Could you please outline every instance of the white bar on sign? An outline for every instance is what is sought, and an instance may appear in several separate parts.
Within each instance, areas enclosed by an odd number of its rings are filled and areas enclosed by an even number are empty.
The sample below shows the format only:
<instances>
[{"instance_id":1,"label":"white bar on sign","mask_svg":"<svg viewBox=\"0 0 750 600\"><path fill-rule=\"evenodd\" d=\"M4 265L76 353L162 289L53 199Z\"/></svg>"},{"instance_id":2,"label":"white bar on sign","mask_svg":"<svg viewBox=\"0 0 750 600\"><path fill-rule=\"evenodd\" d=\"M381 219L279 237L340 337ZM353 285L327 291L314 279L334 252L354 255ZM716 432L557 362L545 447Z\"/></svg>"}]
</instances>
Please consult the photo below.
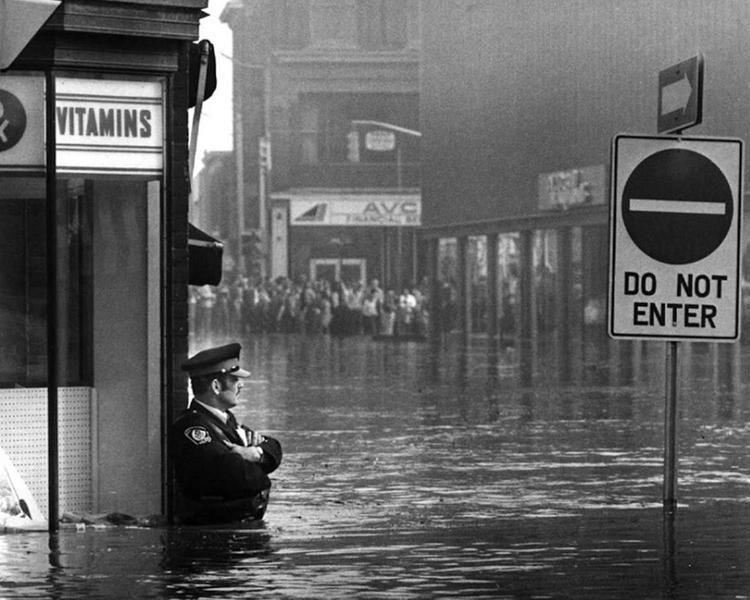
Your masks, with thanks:
<instances>
[{"instance_id":1,"label":"white bar on sign","mask_svg":"<svg viewBox=\"0 0 750 600\"><path fill-rule=\"evenodd\" d=\"M634 198L630 200L629 208L633 212L652 212L673 213L696 214L704 214L723 215L726 211L726 207L724 203L716 202L700 202L673 200L647 199L638 199Z\"/></svg>"}]
</instances>

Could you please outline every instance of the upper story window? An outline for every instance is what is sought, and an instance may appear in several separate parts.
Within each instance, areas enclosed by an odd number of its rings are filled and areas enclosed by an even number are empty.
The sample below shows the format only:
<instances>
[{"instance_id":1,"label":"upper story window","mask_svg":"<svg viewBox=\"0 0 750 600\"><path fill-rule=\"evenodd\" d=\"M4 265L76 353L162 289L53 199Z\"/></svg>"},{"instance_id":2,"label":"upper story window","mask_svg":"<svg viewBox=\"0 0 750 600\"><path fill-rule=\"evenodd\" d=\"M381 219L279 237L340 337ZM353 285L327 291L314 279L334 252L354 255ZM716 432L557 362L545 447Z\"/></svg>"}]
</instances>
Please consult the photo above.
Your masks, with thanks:
<instances>
[{"instance_id":1,"label":"upper story window","mask_svg":"<svg viewBox=\"0 0 750 600\"><path fill-rule=\"evenodd\" d=\"M308 0L274 0L272 4L273 16L272 20L273 26L273 44L275 48L284 49L300 49L308 46L310 42L310 8Z\"/></svg>"},{"instance_id":2,"label":"upper story window","mask_svg":"<svg viewBox=\"0 0 750 600\"><path fill-rule=\"evenodd\" d=\"M310 18L311 41L313 46L325 48L357 48L357 31L355 13L355 0L314 0L311 5Z\"/></svg>"},{"instance_id":3,"label":"upper story window","mask_svg":"<svg viewBox=\"0 0 750 600\"><path fill-rule=\"evenodd\" d=\"M404 48L407 43L407 3L403 0L357 0L357 19L359 44L362 48L375 50L384 49L397 49Z\"/></svg>"},{"instance_id":4,"label":"upper story window","mask_svg":"<svg viewBox=\"0 0 750 600\"><path fill-rule=\"evenodd\" d=\"M372 120L389 123L412 129L419 129L419 98L417 94L308 94L300 96L296 121L296 161L303 165L326 164L350 164L349 134L353 131L352 120ZM419 163L420 140L408 136L399 136L398 143L403 162ZM368 151L362 146L358 162L365 163L390 163L395 161L394 152L382 152Z\"/></svg>"},{"instance_id":5,"label":"upper story window","mask_svg":"<svg viewBox=\"0 0 750 600\"><path fill-rule=\"evenodd\" d=\"M296 50L312 46L318 48L358 48L369 50L403 49L407 46L410 37L416 34L408 29L415 24L414 4L408 0L274 0L271 4L273 29L272 34L274 48Z\"/></svg>"}]
</instances>

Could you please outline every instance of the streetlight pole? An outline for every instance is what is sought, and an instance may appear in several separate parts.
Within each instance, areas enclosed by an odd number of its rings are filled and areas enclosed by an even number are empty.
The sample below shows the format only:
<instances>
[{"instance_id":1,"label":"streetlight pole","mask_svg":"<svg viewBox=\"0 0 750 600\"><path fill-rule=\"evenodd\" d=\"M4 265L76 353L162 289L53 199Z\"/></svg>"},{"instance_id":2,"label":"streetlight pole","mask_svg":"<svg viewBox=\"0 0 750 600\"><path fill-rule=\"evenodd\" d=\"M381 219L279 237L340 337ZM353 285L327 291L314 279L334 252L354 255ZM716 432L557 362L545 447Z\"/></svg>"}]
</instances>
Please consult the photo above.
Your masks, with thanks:
<instances>
[{"instance_id":1,"label":"streetlight pole","mask_svg":"<svg viewBox=\"0 0 750 600\"><path fill-rule=\"evenodd\" d=\"M416 137L422 137L422 133L419 131L388 123L374 120L357 120L359 119L350 121L352 125L368 125L378 127L399 133Z\"/></svg>"},{"instance_id":2,"label":"streetlight pole","mask_svg":"<svg viewBox=\"0 0 750 600\"><path fill-rule=\"evenodd\" d=\"M422 138L422 133L416 130L385 122L374 120L356 119L351 121L352 127L359 126L369 126L378 128L413 137ZM402 191L403 187L402 158L400 145L396 142L395 147L396 183L398 192ZM398 225L397 234L397 255L398 267L397 271L399 281L402 277L402 234L401 227ZM412 264L416 265L416 243L412 244L414 254ZM416 267L414 266L412 276L416 279ZM416 232L413 232L413 241L416 236ZM384 234L388 230L384 228ZM396 282L400 285L402 281Z\"/></svg>"}]
</instances>

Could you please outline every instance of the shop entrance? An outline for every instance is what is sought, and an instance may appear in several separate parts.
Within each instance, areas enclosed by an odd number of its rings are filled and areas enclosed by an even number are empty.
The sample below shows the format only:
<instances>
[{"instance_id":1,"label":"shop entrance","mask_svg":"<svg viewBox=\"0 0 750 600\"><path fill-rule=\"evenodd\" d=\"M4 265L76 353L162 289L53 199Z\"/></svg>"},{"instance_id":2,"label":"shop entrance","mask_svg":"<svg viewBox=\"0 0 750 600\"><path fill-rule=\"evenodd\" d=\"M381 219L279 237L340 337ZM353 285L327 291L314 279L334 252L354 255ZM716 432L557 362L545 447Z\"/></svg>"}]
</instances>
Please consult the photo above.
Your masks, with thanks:
<instances>
[{"instance_id":1,"label":"shop entrance","mask_svg":"<svg viewBox=\"0 0 750 600\"><path fill-rule=\"evenodd\" d=\"M358 282L365 284L367 279L366 266L366 260L359 258L348 258L344 259L310 259L310 276L311 280L327 280L331 283L338 281L342 281L350 284Z\"/></svg>"}]
</instances>

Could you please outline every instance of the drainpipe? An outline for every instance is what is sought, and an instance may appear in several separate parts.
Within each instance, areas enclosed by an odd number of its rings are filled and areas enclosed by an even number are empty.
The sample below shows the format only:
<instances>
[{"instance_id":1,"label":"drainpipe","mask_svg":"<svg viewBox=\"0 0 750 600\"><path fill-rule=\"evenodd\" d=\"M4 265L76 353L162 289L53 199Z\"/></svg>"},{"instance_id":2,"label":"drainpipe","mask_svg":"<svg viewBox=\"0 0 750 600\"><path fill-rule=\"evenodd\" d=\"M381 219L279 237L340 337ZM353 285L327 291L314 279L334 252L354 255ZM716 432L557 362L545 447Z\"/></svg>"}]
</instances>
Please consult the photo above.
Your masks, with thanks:
<instances>
[{"instance_id":1,"label":"drainpipe","mask_svg":"<svg viewBox=\"0 0 750 600\"><path fill-rule=\"evenodd\" d=\"M58 443L58 321L57 317L58 299L57 264L57 225L55 104L56 96L55 77L51 69L46 72L46 229L47 245L46 249L47 319L47 413L48 443L48 523L50 533L57 532L59 528L59 466Z\"/></svg>"}]
</instances>

